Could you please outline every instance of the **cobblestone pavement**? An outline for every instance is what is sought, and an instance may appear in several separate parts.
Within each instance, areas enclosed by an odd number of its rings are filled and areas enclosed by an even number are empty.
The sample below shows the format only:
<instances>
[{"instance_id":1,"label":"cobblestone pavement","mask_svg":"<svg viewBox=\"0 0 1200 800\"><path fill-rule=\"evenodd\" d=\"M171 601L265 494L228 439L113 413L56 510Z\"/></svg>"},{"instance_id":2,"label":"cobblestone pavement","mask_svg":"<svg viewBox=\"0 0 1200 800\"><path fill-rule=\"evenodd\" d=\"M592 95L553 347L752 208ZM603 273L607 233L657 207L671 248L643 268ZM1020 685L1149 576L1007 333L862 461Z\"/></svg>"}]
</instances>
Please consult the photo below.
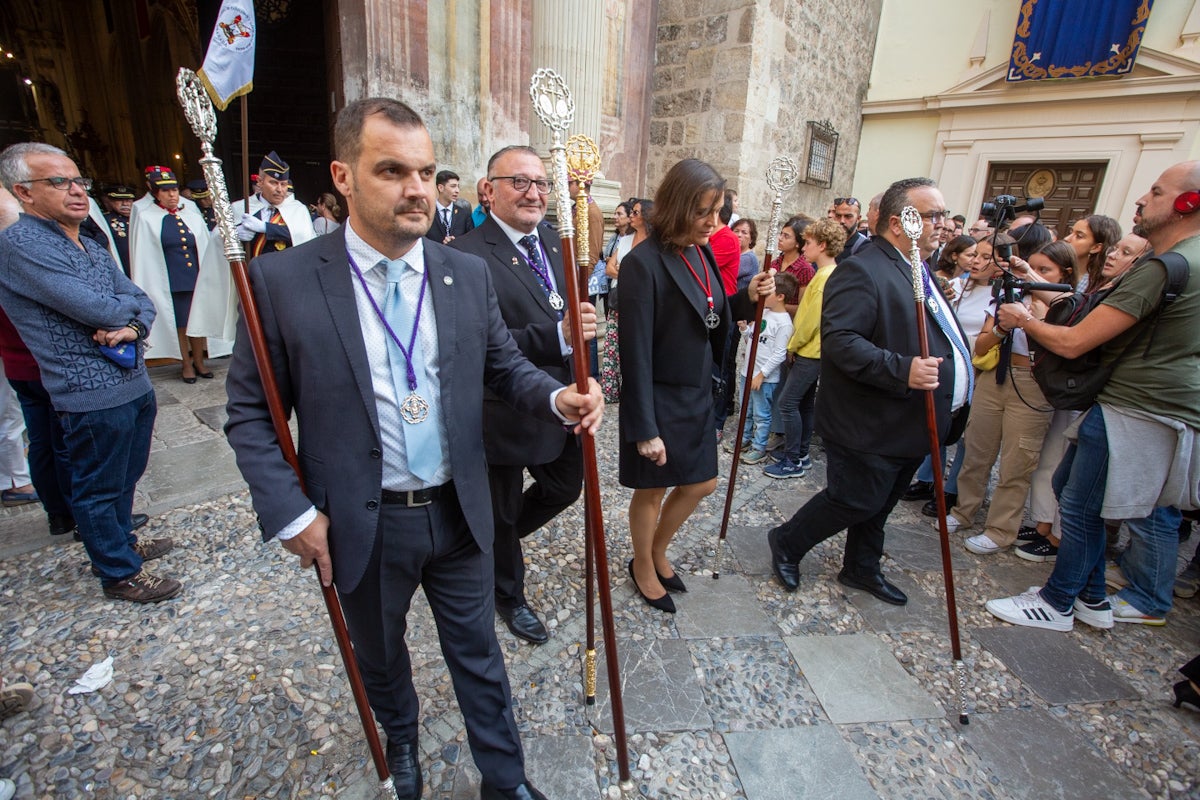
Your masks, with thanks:
<instances>
[{"instance_id":1,"label":"cobblestone pavement","mask_svg":"<svg viewBox=\"0 0 1200 800\"><path fill-rule=\"evenodd\" d=\"M971 725L958 725L936 537L915 503L900 505L890 526L884 572L911 595L909 607L896 609L836 583L842 537L819 546L803 563L801 590L787 595L770 576L764 533L822 486L823 463L804 479L771 482L758 468L741 466L719 582L710 579L730 457L722 452L720 486L682 531L670 553L692 592L676 597L679 615L657 613L635 597L624 569L630 551L625 513L629 493L615 483L617 409L613 408L598 442L612 591L634 793L653 798L802 798L1199 797L1200 714L1170 707L1176 668L1200 650L1200 599L1179 601L1165 629L1122 624L1107 634L1081 624L1065 635L1013 628L987 615L982 601L1040 584L1049 569L1005 554L981 558L952 546ZM222 437L224 362L216 361L217 380L187 387L166 367L153 370L160 407L155 449L137 506L154 514L146 535L174 537L178 546L154 568L185 581L181 597L150 608L107 601L88 572L81 545L48 536L40 510L6 509L0 519L0 672L36 685L33 709L0 723L0 775L16 780L19 798L375 797L373 771L314 578L274 544L261 544L248 498ZM518 642L499 626L533 782L557 800L621 797L602 652L597 704L584 704L582 670L584 628L582 508L578 506L526 540L529 598L547 620L551 642L538 648ZM422 762L428 798L459 800L478 797L478 780L427 606L417 597L408 636L422 704ZM76 677L111 655L116 679L94 694L66 694Z\"/></svg>"}]
</instances>

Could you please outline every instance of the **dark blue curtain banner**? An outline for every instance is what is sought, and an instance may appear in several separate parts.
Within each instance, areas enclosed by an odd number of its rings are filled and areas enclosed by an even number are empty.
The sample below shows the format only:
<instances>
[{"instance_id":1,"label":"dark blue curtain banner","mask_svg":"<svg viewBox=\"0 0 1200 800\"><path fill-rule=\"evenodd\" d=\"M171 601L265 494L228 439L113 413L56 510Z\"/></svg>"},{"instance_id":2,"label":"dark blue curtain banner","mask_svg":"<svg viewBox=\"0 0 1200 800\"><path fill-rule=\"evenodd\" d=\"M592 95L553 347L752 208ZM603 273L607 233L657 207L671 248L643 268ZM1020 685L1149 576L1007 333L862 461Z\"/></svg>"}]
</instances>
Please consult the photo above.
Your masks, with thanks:
<instances>
[{"instance_id":1,"label":"dark blue curtain banner","mask_svg":"<svg viewBox=\"0 0 1200 800\"><path fill-rule=\"evenodd\" d=\"M1151 11L1154 0L1023 0L1020 7L1007 77L1008 82L1124 75L1132 70Z\"/></svg>"}]
</instances>

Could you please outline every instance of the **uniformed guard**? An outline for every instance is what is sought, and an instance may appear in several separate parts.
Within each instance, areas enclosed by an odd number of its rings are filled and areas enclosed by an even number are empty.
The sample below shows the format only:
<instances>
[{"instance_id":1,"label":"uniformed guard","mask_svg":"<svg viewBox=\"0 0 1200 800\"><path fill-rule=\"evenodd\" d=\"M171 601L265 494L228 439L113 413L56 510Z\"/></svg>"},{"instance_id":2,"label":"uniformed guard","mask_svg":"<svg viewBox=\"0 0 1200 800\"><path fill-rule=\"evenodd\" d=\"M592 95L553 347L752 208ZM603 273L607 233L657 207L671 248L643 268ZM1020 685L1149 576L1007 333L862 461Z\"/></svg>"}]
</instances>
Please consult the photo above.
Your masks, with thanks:
<instances>
[{"instance_id":1,"label":"uniformed guard","mask_svg":"<svg viewBox=\"0 0 1200 800\"><path fill-rule=\"evenodd\" d=\"M212 196L204 179L197 179L187 182L186 187L190 193L189 197L195 203L203 217L210 231L214 229L217 221Z\"/></svg>"},{"instance_id":2,"label":"uniformed guard","mask_svg":"<svg viewBox=\"0 0 1200 800\"><path fill-rule=\"evenodd\" d=\"M123 269L128 277L130 271L129 248L129 235L130 213L135 196L134 188L124 184L118 184L107 187L102 196L107 210L102 214L111 232L112 241Z\"/></svg>"},{"instance_id":3,"label":"uniformed guard","mask_svg":"<svg viewBox=\"0 0 1200 800\"><path fill-rule=\"evenodd\" d=\"M315 238L311 217L305 207L289 193L290 167L274 150L263 158L258 175L258 193L250 200L249 209L241 218L238 225L238 238L247 244L247 256L251 259L266 251L280 250ZM235 213L242 209L242 203L235 203Z\"/></svg>"}]
</instances>

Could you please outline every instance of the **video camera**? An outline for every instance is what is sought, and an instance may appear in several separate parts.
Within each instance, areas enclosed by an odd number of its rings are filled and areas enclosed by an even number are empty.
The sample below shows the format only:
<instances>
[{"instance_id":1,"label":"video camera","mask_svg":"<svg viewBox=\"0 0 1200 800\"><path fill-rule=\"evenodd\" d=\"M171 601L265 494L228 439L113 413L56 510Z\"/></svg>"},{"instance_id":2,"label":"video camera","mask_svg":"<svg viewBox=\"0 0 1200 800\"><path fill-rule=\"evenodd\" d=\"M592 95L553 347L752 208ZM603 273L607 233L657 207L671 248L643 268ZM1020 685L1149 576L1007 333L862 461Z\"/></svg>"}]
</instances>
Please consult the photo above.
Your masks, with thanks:
<instances>
[{"instance_id":1,"label":"video camera","mask_svg":"<svg viewBox=\"0 0 1200 800\"><path fill-rule=\"evenodd\" d=\"M988 220L991 228L998 231L1002 228L1005 222L1015 219L1018 212L1023 211L1037 212L1043 209L1045 204L1044 199L1040 197L1027 197L1022 204L1017 197L1012 195L999 195L990 202L983 202L981 209L981 216Z\"/></svg>"}]
</instances>

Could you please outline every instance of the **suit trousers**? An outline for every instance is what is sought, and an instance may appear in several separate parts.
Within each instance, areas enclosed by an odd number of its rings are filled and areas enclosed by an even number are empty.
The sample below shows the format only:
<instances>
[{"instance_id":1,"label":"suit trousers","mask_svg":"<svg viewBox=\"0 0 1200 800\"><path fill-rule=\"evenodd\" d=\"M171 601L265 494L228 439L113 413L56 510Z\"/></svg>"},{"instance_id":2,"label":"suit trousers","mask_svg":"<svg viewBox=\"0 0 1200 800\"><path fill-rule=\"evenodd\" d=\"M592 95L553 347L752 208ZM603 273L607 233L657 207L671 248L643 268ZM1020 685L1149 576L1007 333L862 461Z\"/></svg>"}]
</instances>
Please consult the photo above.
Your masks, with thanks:
<instances>
[{"instance_id":1,"label":"suit trousers","mask_svg":"<svg viewBox=\"0 0 1200 800\"><path fill-rule=\"evenodd\" d=\"M527 467L489 464L488 473L495 528L494 552L495 570L495 602L498 607L508 610L527 603L524 593L525 568L520 540L543 526L576 501L581 493L583 471L582 450L574 436L565 436L562 450L555 460L546 464ZM528 488L523 490L525 468L535 482Z\"/></svg>"},{"instance_id":2,"label":"suit trousers","mask_svg":"<svg viewBox=\"0 0 1200 800\"><path fill-rule=\"evenodd\" d=\"M435 621L442 650L466 726L471 752L484 781L497 786L516 786L525 781L523 754L512 710L511 693L494 627L493 566L490 554L481 552L470 532L454 492L429 505L415 508L392 504L382 504L375 544L366 574L353 592L339 594L370 704L389 740L399 743L417 742L419 705L412 679L412 666L405 640L408 613L416 588L421 584Z\"/></svg>"},{"instance_id":3,"label":"suit trousers","mask_svg":"<svg viewBox=\"0 0 1200 800\"><path fill-rule=\"evenodd\" d=\"M779 543L783 556L789 561L799 561L815 546L843 530L848 531L843 563L844 569L858 576L869 577L880 573L879 563L883 553L884 527L890 513L906 490L921 461L921 457L899 458L860 452L826 440L825 447L827 458L827 485L779 528Z\"/></svg>"}]
</instances>

